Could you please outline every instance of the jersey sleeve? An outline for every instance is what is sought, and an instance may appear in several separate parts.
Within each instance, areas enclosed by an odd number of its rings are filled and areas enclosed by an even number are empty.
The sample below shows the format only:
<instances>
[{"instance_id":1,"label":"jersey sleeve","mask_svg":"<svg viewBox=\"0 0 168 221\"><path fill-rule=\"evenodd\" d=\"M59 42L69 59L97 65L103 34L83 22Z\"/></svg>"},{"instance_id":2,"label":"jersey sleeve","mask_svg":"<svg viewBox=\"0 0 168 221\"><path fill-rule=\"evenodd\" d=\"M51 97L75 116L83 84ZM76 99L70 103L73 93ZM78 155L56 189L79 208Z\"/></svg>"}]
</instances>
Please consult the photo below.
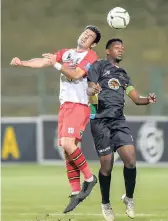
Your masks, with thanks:
<instances>
[{"instance_id":1,"label":"jersey sleeve","mask_svg":"<svg viewBox=\"0 0 168 221\"><path fill-rule=\"evenodd\" d=\"M91 64L90 70L89 68L87 80L88 82L92 82L97 83L99 79L100 75L100 72L99 61L96 61L92 66Z\"/></svg>"},{"instance_id":2,"label":"jersey sleeve","mask_svg":"<svg viewBox=\"0 0 168 221\"><path fill-rule=\"evenodd\" d=\"M133 89L135 89L129 76L128 79L128 83L126 88L126 92L127 96Z\"/></svg>"},{"instance_id":3,"label":"jersey sleeve","mask_svg":"<svg viewBox=\"0 0 168 221\"><path fill-rule=\"evenodd\" d=\"M86 75L87 74L90 67L94 62L98 60L98 57L96 53L97 52L91 51L90 50L83 60L79 63L77 67L78 67L85 71Z\"/></svg>"},{"instance_id":4,"label":"jersey sleeve","mask_svg":"<svg viewBox=\"0 0 168 221\"><path fill-rule=\"evenodd\" d=\"M54 53L56 56L56 62L62 63L62 57L64 53L65 52L69 49L63 49L61 50L60 50Z\"/></svg>"}]
</instances>

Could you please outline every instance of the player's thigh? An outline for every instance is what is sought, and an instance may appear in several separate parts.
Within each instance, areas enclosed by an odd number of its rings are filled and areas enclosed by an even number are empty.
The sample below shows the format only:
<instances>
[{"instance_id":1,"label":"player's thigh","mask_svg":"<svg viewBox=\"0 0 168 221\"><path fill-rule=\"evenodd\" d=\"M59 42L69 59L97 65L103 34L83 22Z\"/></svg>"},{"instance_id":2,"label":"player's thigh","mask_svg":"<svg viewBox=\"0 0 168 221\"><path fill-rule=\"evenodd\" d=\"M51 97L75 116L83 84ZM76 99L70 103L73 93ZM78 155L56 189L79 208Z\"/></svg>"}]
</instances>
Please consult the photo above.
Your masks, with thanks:
<instances>
[{"instance_id":1,"label":"player's thigh","mask_svg":"<svg viewBox=\"0 0 168 221\"><path fill-rule=\"evenodd\" d=\"M124 120L118 120L113 124L113 128L115 132L113 132L112 137L112 142L114 146L114 148L119 154L125 165L126 164L130 166L128 167L131 167L135 165L136 158L136 154L133 139L130 130L127 125L127 122Z\"/></svg>"},{"instance_id":2,"label":"player's thigh","mask_svg":"<svg viewBox=\"0 0 168 221\"><path fill-rule=\"evenodd\" d=\"M65 137L76 138L76 140L80 141L82 137L83 133L88 122L89 121L90 111L89 107L86 105L79 104L73 103L67 103L65 108L64 115L62 130L62 137Z\"/></svg>"},{"instance_id":3,"label":"player's thigh","mask_svg":"<svg viewBox=\"0 0 168 221\"><path fill-rule=\"evenodd\" d=\"M64 113L64 105L61 105L59 110L58 117L58 146L62 145L61 144L62 130L63 125Z\"/></svg>"},{"instance_id":4,"label":"player's thigh","mask_svg":"<svg viewBox=\"0 0 168 221\"><path fill-rule=\"evenodd\" d=\"M114 147L114 148L116 151L119 147L127 145L133 145L133 140L129 127L127 126L127 122L124 120L114 120L116 121L111 121L110 123L111 133L111 137Z\"/></svg>"},{"instance_id":5,"label":"player's thigh","mask_svg":"<svg viewBox=\"0 0 168 221\"><path fill-rule=\"evenodd\" d=\"M119 129L115 131L113 135L112 133L112 141L114 145L114 149L116 150L122 146L130 145L134 145L133 141L132 136L129 130L125 129L123 130L119 130Z\"/></svg>"},{"instance_id":6,"label":"player's thigh","mask_svg":"<svg viewBox=\"0 0 168 221\"><path fill-rule=\"evenodd\" d=\"M95 148L99 157L107 155L112 153L113 151L111 147L111 144L110 131L107 125L107 122L103 119L94 119L90 121L91 131L93 138L95 146Z\"/></svg>"}]
</instances>

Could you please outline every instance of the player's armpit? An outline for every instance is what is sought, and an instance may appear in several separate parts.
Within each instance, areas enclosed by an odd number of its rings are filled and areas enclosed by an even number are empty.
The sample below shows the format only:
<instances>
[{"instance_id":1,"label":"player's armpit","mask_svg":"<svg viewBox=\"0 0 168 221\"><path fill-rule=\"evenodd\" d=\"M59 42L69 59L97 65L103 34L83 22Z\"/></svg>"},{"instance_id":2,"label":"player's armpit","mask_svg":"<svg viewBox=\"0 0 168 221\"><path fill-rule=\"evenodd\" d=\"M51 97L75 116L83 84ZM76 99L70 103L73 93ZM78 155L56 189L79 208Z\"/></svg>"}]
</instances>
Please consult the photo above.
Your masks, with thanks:
<instances>
[{"instance_id":1,"label":"player's armpit","mask_svg":"<svg viewBox=\"0 0 168 221\"><path fill-rule=\"evenodd\" d=\"M126 89L126 93L132 100L136 105L145 105L149 104L149 99L146 97L144 97L140 96L136 89L132 86L130 86Z\"/></svg>"},{"instance_id":2,"label":"player's armpit","mask_svg":"<svg viewBox=\"0 0 168 221\"><path fill-rule=\"evenodd\" d=\"M78 67L74 70L72 69L70 69L66 67L63 65L61 69L61 72L69 79L71 79L76 80L81 78L86 74L85 71Z\"/></svg>"}]
</instances>

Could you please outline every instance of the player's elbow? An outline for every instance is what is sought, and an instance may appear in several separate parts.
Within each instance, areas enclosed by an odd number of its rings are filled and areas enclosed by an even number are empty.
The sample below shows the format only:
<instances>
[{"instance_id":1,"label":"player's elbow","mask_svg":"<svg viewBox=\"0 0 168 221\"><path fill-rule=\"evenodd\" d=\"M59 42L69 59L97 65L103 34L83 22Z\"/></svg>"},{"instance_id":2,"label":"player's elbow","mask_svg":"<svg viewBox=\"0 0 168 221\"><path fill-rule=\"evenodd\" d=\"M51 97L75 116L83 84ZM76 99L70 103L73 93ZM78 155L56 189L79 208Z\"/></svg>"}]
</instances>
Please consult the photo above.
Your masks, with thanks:
<instances>
[{"instance_id":1,"label":"player's elbow","mask_svg":"<svg viewBox=\"0 0 168 221\"><path fill-rule=\"evenodd\" d=\"M139 105L141 104L137 101L135 101L133 102L137 105Z\"/></svg>"}]
</instances>

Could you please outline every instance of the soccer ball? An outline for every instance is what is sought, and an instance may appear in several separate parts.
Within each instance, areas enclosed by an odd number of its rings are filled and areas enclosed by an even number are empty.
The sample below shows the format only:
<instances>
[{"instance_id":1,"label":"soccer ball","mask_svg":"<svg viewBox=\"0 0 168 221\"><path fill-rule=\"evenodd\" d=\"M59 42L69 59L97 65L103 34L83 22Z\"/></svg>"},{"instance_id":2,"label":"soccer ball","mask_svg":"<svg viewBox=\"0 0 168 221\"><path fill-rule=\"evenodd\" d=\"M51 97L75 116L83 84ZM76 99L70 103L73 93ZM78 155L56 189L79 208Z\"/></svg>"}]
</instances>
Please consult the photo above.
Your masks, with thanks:
<instances>
[{"instance_id":1,"label":"soccer ball","mask_svg":"<svg viewBox=\"0 0 168 221\"><path fill-rule=\"evenodd\" d=\"M107 21L110 27L117 29L122 29L126 27L129 23L130 19L129 13L123 8L119 7L117 7L113 8L108 14L107 17Z\"/></svg>"}]
</instances>

